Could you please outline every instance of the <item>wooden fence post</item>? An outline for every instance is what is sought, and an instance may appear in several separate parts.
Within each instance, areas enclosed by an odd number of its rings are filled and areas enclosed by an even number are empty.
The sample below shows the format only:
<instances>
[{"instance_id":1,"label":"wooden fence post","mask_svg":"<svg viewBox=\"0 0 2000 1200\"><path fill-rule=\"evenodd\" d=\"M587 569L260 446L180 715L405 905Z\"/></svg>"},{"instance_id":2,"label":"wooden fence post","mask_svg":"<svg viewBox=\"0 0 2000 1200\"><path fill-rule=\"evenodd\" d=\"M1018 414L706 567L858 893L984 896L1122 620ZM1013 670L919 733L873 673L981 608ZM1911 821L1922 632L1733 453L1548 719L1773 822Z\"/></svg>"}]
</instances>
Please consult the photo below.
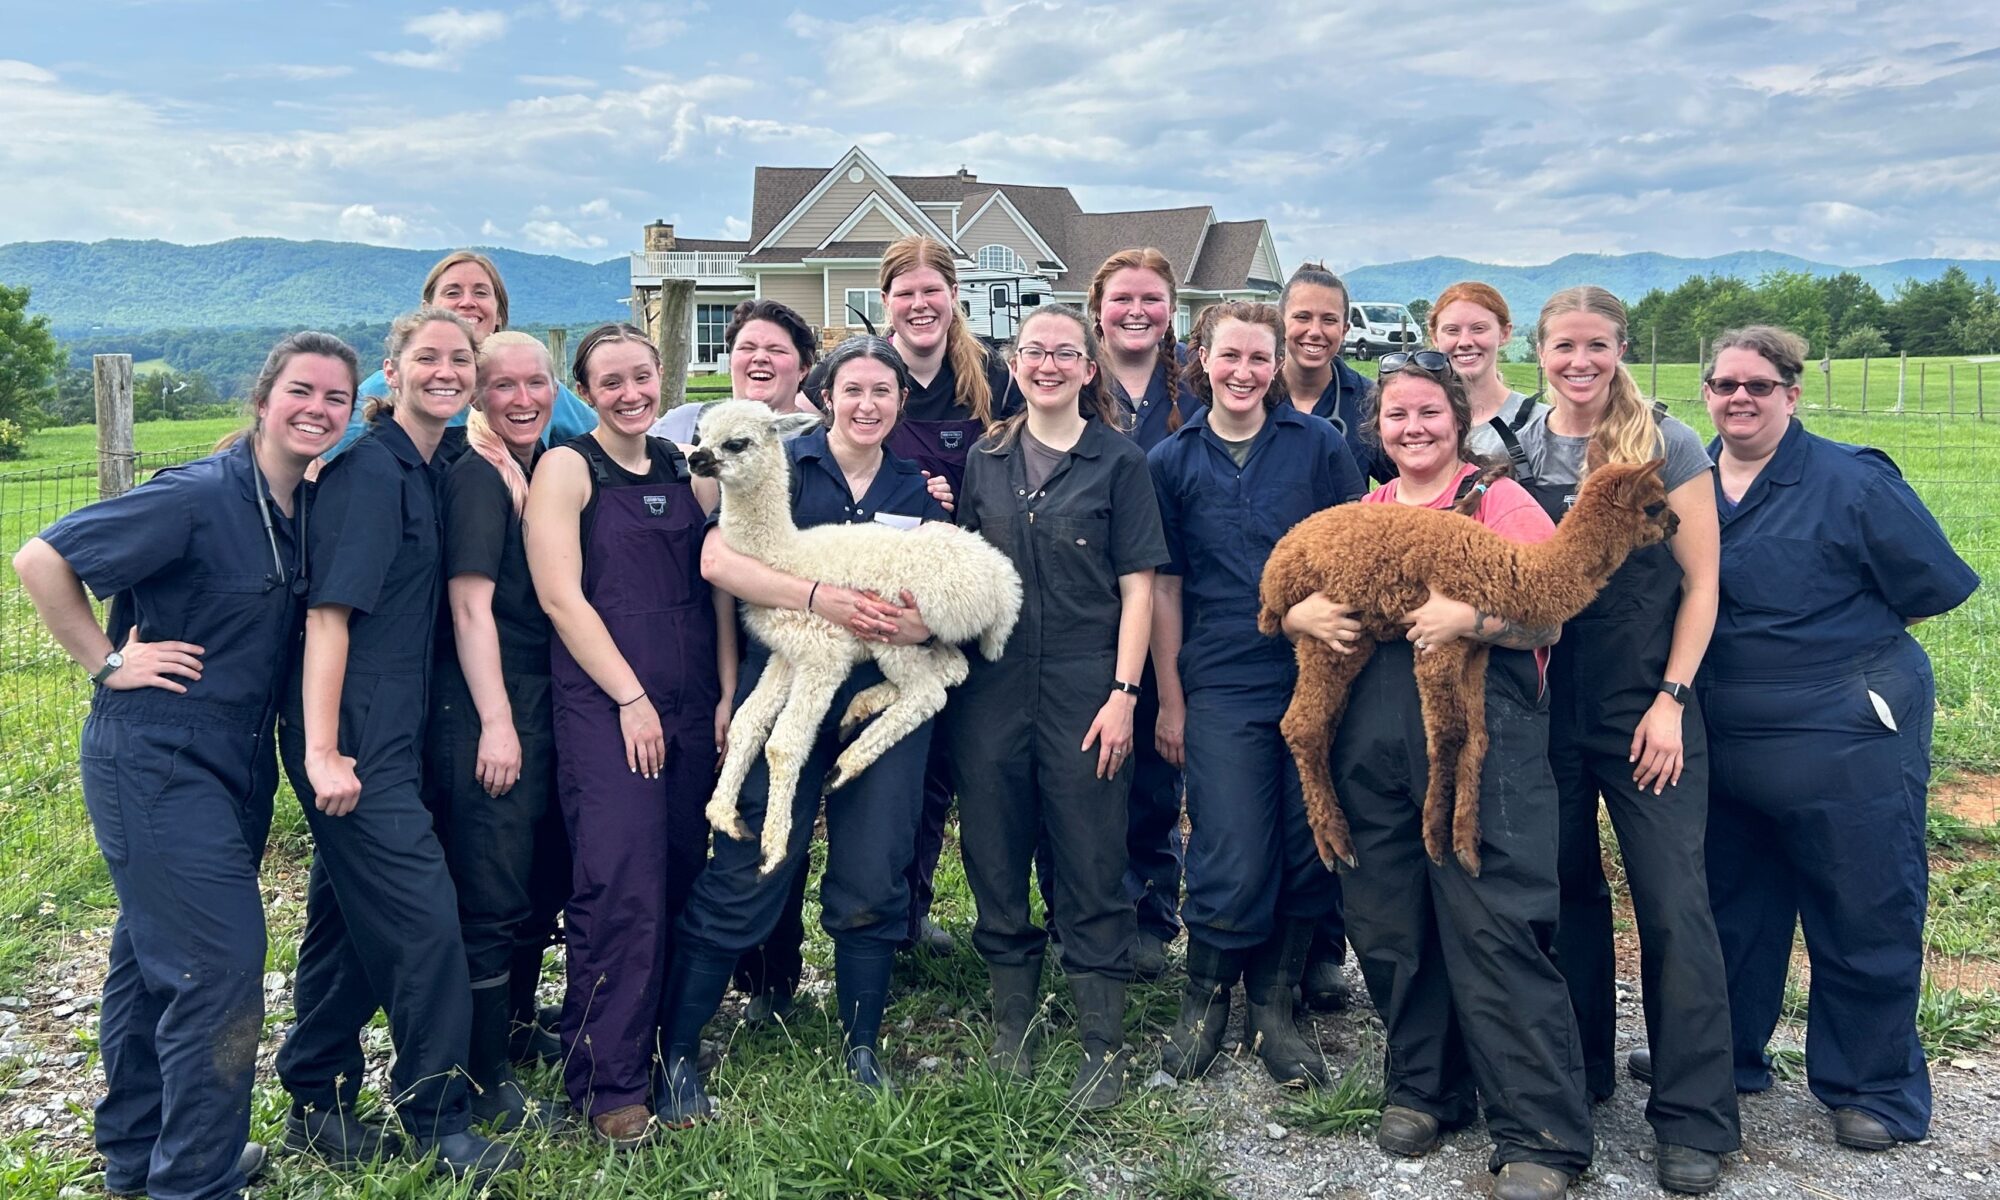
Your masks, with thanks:
<instances>
[{"instance_id":1,"label":"wooden fence post","mask_svg":"<svg viewBox=\"0 0 2000 1200\"><path fill-rule=\"evenodd\" d=\"M1907 364L1908 356L1907 351L1901 351L1899 355L1896 404L1892 411L1899 414L1904 411L1907 387Z\"/></svg>"},{"instance_id":2,"label":"wooden fence post","mask_svg":"<svg viewBox=\"0 0 2000 1200\"><path fill-rule=\"evenodd\" d=\"M686 397L686 384L690 354L692 305L695 281L691 279L667 279L662 282L658 317L653 332L661 359L661 411L678 406Z\"/></svg>"},{"instance_id":3,"label":"wooden fence post","mask_svg":"<svg viewBox=\"0 0 2000 1200\"><path fill-rule=\"evenodd\" d=\"M1867 397L1869 373L1869 356L1864 353L1861 360L1860 412L1867 413Z\"/></svg>"},{"instance_id":4,"label":"wooden fence post","mask_svg":"<svg viewBox=\"0 0 2000 1200\"><path fill-rule=\"evenodd\" d=\"M1658 388L1658 349L1657 324L1651 331L1651 349L1650 358L1651 362L1649 399L1657 400L1659 395Z\"/></svg>"},{"instance_id":5,"label":"wooden fence post","mask_svg":"<svg viewBox=\"0 0 2000 1200\"><path fill-rule=\"evenodd\" d=\"M567 387L570 382L570 374L566 348L566 329L561 327L551 327L548 332L548 341L557 383Z\"/></svg>"},{"instance_id":6,"label":"wooden fence post","mask_svg":"<svg viewBox=\"0 0 2000 1200\"><path fill-rule=\"evenodd\" d=\"M111 498L130 490L135 484L133 361L129 354L93 355L93 376L100 488L100 498Z\"/></svg>"}]
</instances>

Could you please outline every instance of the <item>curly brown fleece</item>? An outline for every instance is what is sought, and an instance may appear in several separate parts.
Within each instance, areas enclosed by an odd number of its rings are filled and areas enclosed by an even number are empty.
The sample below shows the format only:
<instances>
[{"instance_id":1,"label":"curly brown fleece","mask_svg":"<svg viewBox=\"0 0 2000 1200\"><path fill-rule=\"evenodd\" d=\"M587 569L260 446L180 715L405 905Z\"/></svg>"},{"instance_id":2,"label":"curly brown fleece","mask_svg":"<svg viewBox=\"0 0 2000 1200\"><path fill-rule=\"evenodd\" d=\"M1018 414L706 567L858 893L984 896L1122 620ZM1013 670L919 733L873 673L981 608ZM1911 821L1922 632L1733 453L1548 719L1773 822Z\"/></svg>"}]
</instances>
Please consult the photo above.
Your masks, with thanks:
<instances>
[{"instance_id":1,"label":"curly brown fleece","mask_svg":"<svg viewBox=\"0 0 2000 1200\"><path fill-rule=\"evenodd\" d=\"M1379 642L1405 637L1404 614L1426 603L1431 590L1530 627L1564 623L1585 609L1632 550L1670 537L1675 521L1655 462L1607 465L1592 470L1573 508L1550 539L1538 544L1513 543L1459 514L1396 504L1348 504L1322 511L1296 525L1275 547L1262 573L1260 631L1274 636L1289 609L1317 591L1357 608L1364 635L1347 655L1336 652L1314 637L1301 637L1296 644L1298 679L1281 730L1298 763L1308 816L1323 863L1356 865L1350 830L1334 792L1328 755L1352 685ZM1479 874L1479 777L1487 747L1483 690L1490 645L1460 638L1416 655L1415 671L1426 735L1429 775L1423 813L1423 836L1429 857L1442 864L1447 843L1468 874Z\"/></svg>"}]
</instances>

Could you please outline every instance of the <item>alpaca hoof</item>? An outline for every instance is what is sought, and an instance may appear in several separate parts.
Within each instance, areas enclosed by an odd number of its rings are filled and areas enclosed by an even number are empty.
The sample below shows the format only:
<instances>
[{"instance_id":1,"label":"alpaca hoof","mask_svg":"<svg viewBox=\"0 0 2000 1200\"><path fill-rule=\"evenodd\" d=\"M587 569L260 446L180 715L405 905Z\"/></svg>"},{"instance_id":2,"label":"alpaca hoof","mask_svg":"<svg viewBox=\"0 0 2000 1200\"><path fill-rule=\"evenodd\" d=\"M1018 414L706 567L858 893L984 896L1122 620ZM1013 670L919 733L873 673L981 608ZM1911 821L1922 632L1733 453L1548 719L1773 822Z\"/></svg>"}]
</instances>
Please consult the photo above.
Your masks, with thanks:
<instances>
[{"instance_id":1,"label":"alpaca hoof","mask_svg":"<svg viewBox=\"0 0 2000 1200\"><path fill-rule=\"evenodd\" d=\"M1456 856L1458 862L1462 869L1471 877L1478 877L1481 869L1481 860L1476 851L1468 850L1459 852Z\"/></svg>"},{"instance_id":2,"label":"alpaca hoof","mask_svg":"<svg viewBox=\"0 0 2000 1200\"><path fill-rule=\"evenodd\" d=\"M826 777L822 786L822 796L830 795L851 781L845 769L837 765Z\"/></svg>"},{"instance_id":3,"label":"alpaca hoof","mask_svg":"<svg viewBox=\"0 0 2000 1200\"><path fill-rule=\"evenodd\" d=\"M710 806L705 814L713 829L737 841L749 840L752 835L733 807Z\"/></svg>"},{"instance_id":4,"label":"alpaca hoof","mask_svg":"<svg viewBox=\"0 0 2000 1200\"><path fill-rule=\"evenodd\" d=\"M1358 860L1351 846L1337 843L1331 839L1316 838L1320 858L1324 866L1331 872L1337 871L1340 863L1351 869L1358 867Z\"/></svg>"}]
</instances>

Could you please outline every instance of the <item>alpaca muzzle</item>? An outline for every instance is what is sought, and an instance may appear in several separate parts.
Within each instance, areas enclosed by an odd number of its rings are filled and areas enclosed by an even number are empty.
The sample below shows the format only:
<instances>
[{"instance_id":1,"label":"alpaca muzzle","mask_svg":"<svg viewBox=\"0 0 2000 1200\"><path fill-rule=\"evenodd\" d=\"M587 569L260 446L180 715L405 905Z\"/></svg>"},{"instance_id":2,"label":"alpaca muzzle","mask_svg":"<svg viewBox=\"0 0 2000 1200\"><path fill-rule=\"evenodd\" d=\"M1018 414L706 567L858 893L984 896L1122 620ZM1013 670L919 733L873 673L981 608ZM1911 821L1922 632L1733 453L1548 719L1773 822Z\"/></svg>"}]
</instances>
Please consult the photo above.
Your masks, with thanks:
<instances>
[{"instance_id":1,"label":"alpaca muzzle","mask_svg":"<svg viewBox=\"0 0 2000 1200\"><path fill-rule=\"evenodd\" d=\"M697 447L686 458L691 471L700 476L711 478L719 476L721 469L721 462L711 449Z\"/></svg>"}]
</instances>

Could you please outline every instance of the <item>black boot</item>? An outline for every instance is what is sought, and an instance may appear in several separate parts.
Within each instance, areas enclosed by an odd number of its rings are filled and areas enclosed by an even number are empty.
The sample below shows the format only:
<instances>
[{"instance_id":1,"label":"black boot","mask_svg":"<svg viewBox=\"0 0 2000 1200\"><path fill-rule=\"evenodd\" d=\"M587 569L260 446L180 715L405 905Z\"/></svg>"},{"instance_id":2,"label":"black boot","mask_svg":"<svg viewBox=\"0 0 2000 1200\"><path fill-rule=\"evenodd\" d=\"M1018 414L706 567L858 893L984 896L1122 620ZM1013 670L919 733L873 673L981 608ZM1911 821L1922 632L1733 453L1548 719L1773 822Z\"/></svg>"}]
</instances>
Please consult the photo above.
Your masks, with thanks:
<instances>
[{"instance_id":1,"label":"black boot","mask_svg":"<svg viewBox=\"0 0 2000 1200\"><path fill-rule=\"evenodd\" d=\"M878 1094L895 1095L897 1090L879 1059L876 1048L894 962L894 950L884 946L836 941L835 950L836 999L847 1046L845 1061L850 1074L860 1086Z\"/></svg>"},{"instance_id":2,"label":"black boot","mask_svg":"<svg viewBox=\"0 0 2000 1200\"><path fill-rule=\"evenodd\" d=\"M513 1073L509 1050L511 1019L508 976L499 976L473 983L471 1035L466 1066L470 1082L469 1097L472 1119L477 1126L491 1124L497 1132L547 1128L550 1122L546 1104L529 1097Z\"/></svg>"},{"instance_id":3,"label":"black boot","mask_svg":"<svg viewBox=\"0 0 2000 1200\"><path fill-rule=\"evenodd\" d=\"M432 1169L435 1174L472 1182L476 1188L498 1174L520 1170L526 1163L520 1152L503 1142L489 1139L469 1130L446 1135L415 1139L415 1150L419 1157L432 1157Z\"/></svg>"},{"instance_id":4,"label":"black boot","mask_svg":"<svg viewBox=\"0 0 2000 1200\"><path fill-rule=\"evenodd\" d=\"M662 1126L684 1127L713 1115L713 1105L704 1088L699 1062L702 1030L718 1009L730 982L734 961L683 947L673 958L664 995L661 1040L665 1053L654 1080L652 1099L655 1116Z\"/></svg>"},{"instance_id":5,"label":"black boot","mask_svg":"<svg viewBox=\"0 0 2000 1200\"><path fill-rule=\"evenodd\" d=\"M1075 1081L1069 1093L1069 1101L1087 1111L1113 1107L1122 1098L1127 1058L1124 1035L1126 983L1105 976L1079 973L1068 976L1077 1012L1076 1025L1084 1052Z\"/></svg>"},{"instance_id":6,"label":"black boot","mask_svg":"<svg viewBox=\"0 0 2000 1200\"><path fill-rule=\"evenodd\" d=\"M1032 1078L1034 1055L1041 1039L1042 1029L1038 1014L1042 959L1038 955L1027 963L1015 965L988 964L993 996L993 1037L988 1059L989 1067L996 1073L1010 1072L1024 1080Z\"/></svg>"},{"instance_id":7,"label":"black boot","mask_svg":"<svg viewBox=\"0 0 2000 1200\"><path fill-rule=\"evenodd\" d=\"M522 944L514 948L509 971L507 990L510 1025L509 1059L516 1066L561 1066L563 1054L559 1034L560 1008L538 1009L536 993L543 964L543 946Z\"/></svg>"},{"instance_id":8,"label":"black boot","mask_svg":"<svg viewBox=\"0 0 2000 1200\"><path fill-rule=\"evenodd\" d=\"M1203 941L1193 929L1189 930L1186 959L1188 981L1184 991L1179 1018L1162 1049L1162 1066L1177 1078L1190 1079L1204 1075L1220 1051L1229 1015L1231 989L1242 972L1245 956L1243 951L1221 949Z\"/></svg>"},{"instance_id":9,"label":"black boot","mask_svg":"<svg viewBox=\"0 0 2000 1200\"><path fill-rule=\"evenodd\" d=\"M334 1169L350 1169L399 1154L404 1146L400 1135L377 1122L363 1122L346 1107L328 1110L295 1107L286 1116L282 1147L288 1153L312 1155Z\"/></svg>"},{"instance_id":10,"label":"black boot","mask_svg":"<svg viewBox=\"0 0 2000 1200\"><path fill-rule=\"evenodd\" d=\"M1325 1086L1330 1080L1322 1053L1301 1036L1294 1022L1294 988L1299 985L1314 926L1308 921L1282 921L1272 938L1252 952L1245 973L1247 1009L1246 1038L1276 1081L1289 1085Z\"/></svg>"}]
</instances>

